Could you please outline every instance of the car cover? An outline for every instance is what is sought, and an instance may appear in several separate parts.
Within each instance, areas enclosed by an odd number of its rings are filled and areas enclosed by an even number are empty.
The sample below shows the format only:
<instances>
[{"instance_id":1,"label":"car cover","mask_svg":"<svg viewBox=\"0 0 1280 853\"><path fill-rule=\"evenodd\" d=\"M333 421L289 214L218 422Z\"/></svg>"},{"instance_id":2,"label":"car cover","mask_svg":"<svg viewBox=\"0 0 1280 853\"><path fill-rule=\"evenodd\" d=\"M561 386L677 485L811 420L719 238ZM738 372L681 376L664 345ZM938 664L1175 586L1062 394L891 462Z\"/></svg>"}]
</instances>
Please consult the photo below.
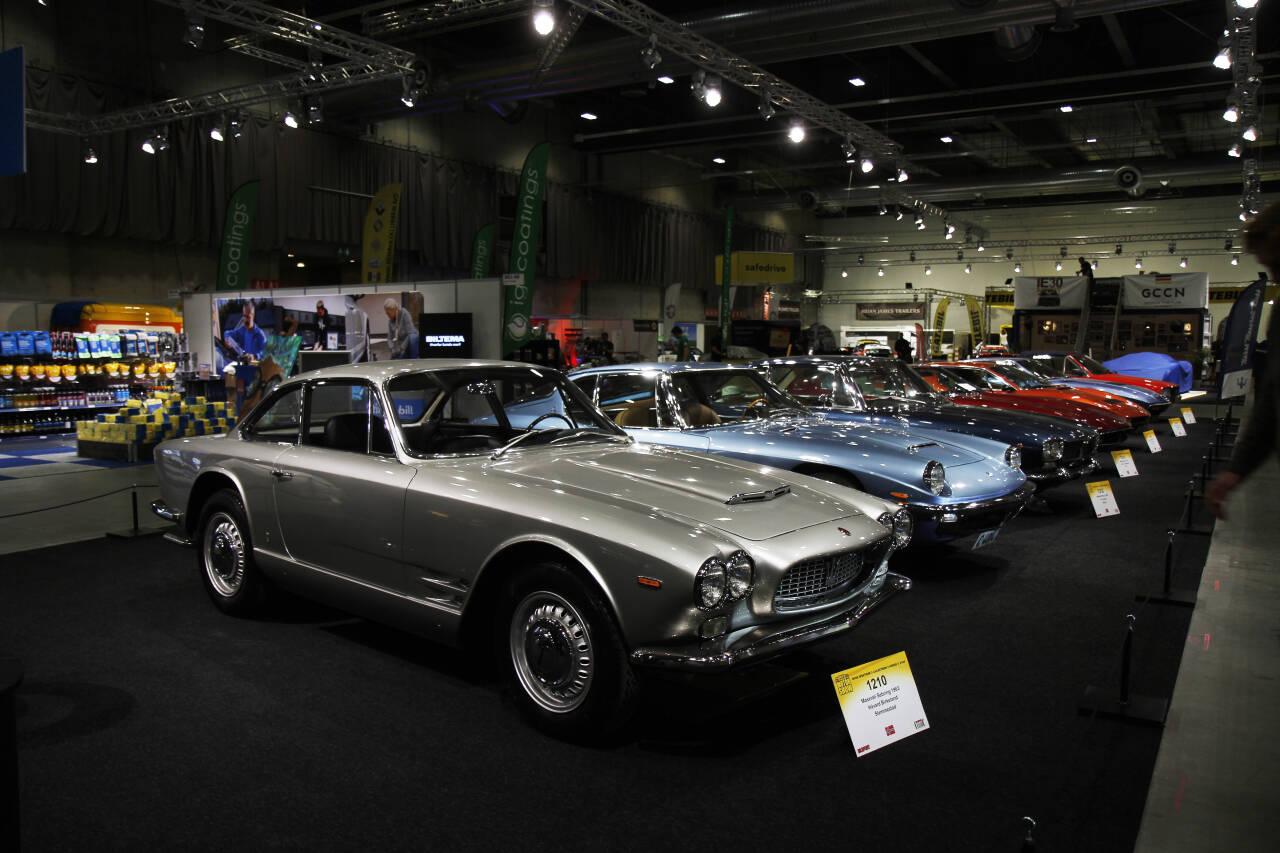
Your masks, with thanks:
<instances>
[{"instance_id":1,"label":"car cover","mask_svg":"<svg viewBox=\"0 0 1280 853\"><path fill-rule=\"evenodd\" d=\"M1191 390L1193 381L1193 369L1190 362L1177 360L1167 354L1152 352L1135 352L1104 362L1103 365L1117 373L1178 383L1180 392L1187 392Z\"/></svg>"}]
</instances>

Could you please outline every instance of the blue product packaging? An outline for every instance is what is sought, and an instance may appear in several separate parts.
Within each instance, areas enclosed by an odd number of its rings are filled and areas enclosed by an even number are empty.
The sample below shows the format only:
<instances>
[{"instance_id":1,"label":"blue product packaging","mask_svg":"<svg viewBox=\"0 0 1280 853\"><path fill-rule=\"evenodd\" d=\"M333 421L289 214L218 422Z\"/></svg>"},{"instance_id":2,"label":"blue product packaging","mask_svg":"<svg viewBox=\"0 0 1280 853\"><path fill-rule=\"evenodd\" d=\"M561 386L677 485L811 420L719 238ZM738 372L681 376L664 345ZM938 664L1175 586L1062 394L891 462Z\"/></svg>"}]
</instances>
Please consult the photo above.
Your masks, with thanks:
<instances>
[{"instance_id":1,"label":"blue product packaging","mask_svg":"<svg viewBox=\"0 0 1280 853\"><path fill-rule=\"evenodd\" d=\"M46 331L35 331L35 355L52 356L52 343L50 333Z\"/></svg>"},{"instance_id":2,"label":"blue product packaging","mask_svg":"<svg viewBox=\"0 0 1280 853\"><path fill-rule=\"evenodd\" d=\"M17 347L19 356L35 356L34 333L30 331L17 331Z\"/></svg>"},{"instance_id":3,"label":"blue product packaging","mask_svg":"<svg viewBox=\"0 0 1280 853\"><path fill-rule=\"evenodd\" d=\"M90 358L90 343L89 336L85 333L75 333L75 344L77 357L82 358Z\"/></svg>"},{"instance_id":4,"label":"blue product packaging","mask_svg":"<svg viewBox=\"0 0 1280 853\"><path fill-rule=\"evenodd\" d=\"M117 359L122 357L121 337L119 334L113 334L108 337L108 354L112 357Z\"/></svg>"},{"instance_id":5,"label":"blue product packaging","mask_svg":"<svg viewBox=\"0 0 1280 853\"><path fill-rule=\"evenodd\" d=\"M13 332L0 332L0 355L5 356L17 356L17 339Z\"/></svg>"}]
</instances>

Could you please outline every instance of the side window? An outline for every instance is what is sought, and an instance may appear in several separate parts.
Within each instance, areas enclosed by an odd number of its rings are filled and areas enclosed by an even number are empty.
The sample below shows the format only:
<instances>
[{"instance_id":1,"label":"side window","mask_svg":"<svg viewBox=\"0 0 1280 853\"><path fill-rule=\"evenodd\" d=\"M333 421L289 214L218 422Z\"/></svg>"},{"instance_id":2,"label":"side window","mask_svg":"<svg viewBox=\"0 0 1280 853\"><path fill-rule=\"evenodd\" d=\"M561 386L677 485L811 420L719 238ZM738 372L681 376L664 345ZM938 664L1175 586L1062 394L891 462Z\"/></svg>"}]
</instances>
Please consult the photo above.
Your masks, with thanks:
<instances>
[{"instance_id":1,"label":"side window","mask_svg":"<svg viewBox=\"0 0 1280 853\"><path fill-rule=\"evenodd\" d=\"M384 454L392 454L392 445L381 407L371 386L363 381L317 381L309 386L305 435L305 443L346 452Z\"/></svg>"},{"instance_id":2,"label":"side window","mask_svg":"<svg viewBox=\"0 0 1280 853\"><path fill-rule=\"evenodd\" d=\"M599 377L598 404L602 411L618 425L626 427L658 427L657 404L655 396L656 374L626 373Z\"/></svg>"},{"instance_id":3,"label":"side window","mask_svg":"<svg viewBox=\"0 0 1280 853\"><path fill-rule=\"evenodd\" d=\"M591 400L595 403L595 398L594 394L597 382L597 376L592 375L575 378L570 377L571 381Z\"/></svg>"},{"instance_id":4,"label":"side window","mask_svg":"<svg viewBox=\"0 0 1280 853\"><path fill-rule=\"evenodd\" d=\"M298 439L302 407L302 386L297 385L281 393L268 404L266 408L242 429L242 436L250 440L296 444Z\"/></svg>"}]
</instances>

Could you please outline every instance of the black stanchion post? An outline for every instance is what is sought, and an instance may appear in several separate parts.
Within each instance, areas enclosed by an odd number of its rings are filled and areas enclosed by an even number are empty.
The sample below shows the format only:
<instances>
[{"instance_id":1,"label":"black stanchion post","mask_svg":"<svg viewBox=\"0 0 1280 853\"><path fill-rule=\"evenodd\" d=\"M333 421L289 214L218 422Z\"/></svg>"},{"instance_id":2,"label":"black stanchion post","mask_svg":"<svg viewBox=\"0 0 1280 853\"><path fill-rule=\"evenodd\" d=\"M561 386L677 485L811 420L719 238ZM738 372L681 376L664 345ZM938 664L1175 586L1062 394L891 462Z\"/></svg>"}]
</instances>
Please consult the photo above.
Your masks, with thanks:
<instances>
[{"instance_id":1,"label":"black stanchion post","mask_svg":"<svg viewBox=\"0 0 1280 853\"><path fill-rule=\"evenodd\" d=\"M1212 535L1212 526L1208 529L1199 529L1194 527L1194 498L1203 497L1195 492L1195 477L1188 481L1183 516L1183 525L1177 529L1177 532L1192 535L1200 535L1205 536Z\"/></svg>"},{"instance_id":2,"label":"black stanchion post","mask_svg":"<svg viewBox=\"0 0 1280 853\"><path fill-rule=\"evenodd\" d=\"M1036 826L1036 821L1031 816L1023 816L1022 821L1025 828L1025 832L1021 847L1021 853L1030 853L1035 850L1035 842L1032 833Z\"/></svg>"},{"instance_id":3,"label":"black stanchion post","mask_svg":"<svg viewBox=\"0 0 1280 853\"><path fill-rule=\"evenodd\" d=\"M140 527L138 511L138 503L137 490L138 486L135 482L131 487L130 493L132 520L132 529L120 531L108 531L105 536L116 538L135 538L143 536L162 533L161 529L144 530Z\"/></svg>"},{"instance_id":4,"label":"black stanchion post","mask_svg":"<svg viewBox=\"0 0 1280 853\"><path fill-rule=\"evenodd\" d=\"M1196 594L1195 590L1181 589L1176 590L1172 588L1172 574L1174 558L1174 544L1177 530L1169 528L1166 532L1168 540L1165 552L1163 588L1160 595L1135 595L1135 601L1178 606L1187 606L1194 607L1196 603Z\"/></svg>"},{"instance_id":5,"label":"black stanchion post","mask_svg":"<svg viewBox=\"0 0 1280 853\"><path fill-rule=\"evenodd\" d=\"M1102 695L1102 691L1092 685L1086 687L1083 699L1077 710L1081 714L1095 713L1101 716L1140 724L1164 726L1170 701L1167 697L1154 697L1130 693L1131 660L1133 639L1137 619L1132 612L1125 615L1126 629L1122 652L1119 692L1113 695Z\"/></svg>"},{"instance_id":6,"label":"black stanchion post","mask_svg":"<svg viewBox=\"0 0 1280 853\"><path fill-rule=\"evenodd\" d=\"M16 851L20 849L19 781L16 727L16 691L22 681L23 673L19 660L0 658L0 849Z\"/></svg>"}]
</instances>

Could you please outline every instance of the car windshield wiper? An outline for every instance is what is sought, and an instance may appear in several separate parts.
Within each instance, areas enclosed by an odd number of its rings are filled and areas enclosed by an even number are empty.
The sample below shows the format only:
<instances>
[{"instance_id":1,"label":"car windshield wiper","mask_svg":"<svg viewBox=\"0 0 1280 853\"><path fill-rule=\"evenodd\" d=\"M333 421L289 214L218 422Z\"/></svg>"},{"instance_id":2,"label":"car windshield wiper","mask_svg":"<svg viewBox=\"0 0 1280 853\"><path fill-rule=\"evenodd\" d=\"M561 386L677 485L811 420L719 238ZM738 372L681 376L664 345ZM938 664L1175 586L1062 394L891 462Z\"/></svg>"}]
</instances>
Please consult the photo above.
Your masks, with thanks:
<instances>
[{"instance_id":1,"label":"car windshield wiper","mask_svg":"<svg viewBox=\"0 0 1280 853\"><path fill-rule=\"evenodd\" d=\"M491 460L495 460L501 457L508 451L532 436L537 435L543 436L562 431L558 429L538 429L536 430L529 430L516 436L500 447L495 450L491 455Z\"/></svg>"}]
</instances>

